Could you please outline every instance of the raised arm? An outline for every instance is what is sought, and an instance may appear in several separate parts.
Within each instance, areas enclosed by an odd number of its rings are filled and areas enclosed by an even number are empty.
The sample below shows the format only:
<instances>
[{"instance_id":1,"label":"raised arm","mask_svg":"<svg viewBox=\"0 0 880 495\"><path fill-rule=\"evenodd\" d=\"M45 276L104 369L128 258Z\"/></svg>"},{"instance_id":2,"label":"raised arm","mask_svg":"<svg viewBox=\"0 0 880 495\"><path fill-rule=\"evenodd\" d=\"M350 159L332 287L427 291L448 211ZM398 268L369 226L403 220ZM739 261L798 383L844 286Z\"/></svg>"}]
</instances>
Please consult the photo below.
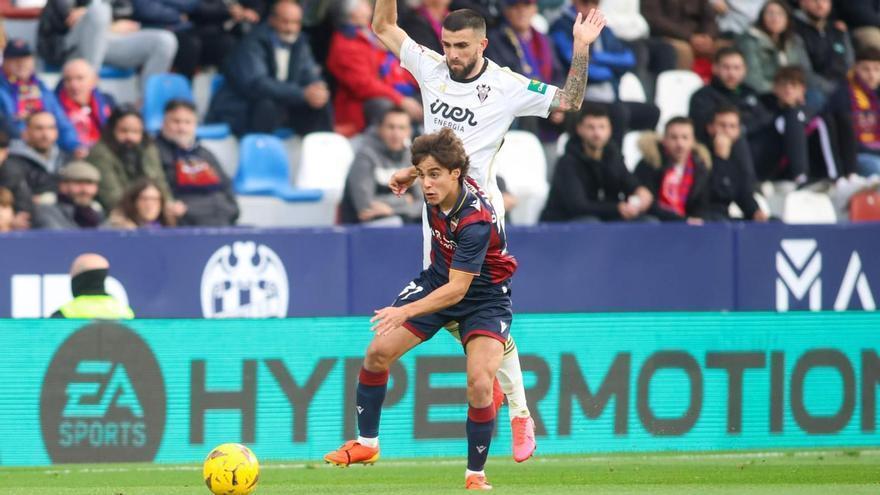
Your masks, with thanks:
<instances>
[{"instance_id":1,"label":"raised arm","mask_svg":"<svg viewBox=\"0 0 880 495\"><path fill-rule=\"evenodd\" d=\"M400 53L401 47L407 35L397 24L398 17L397 8L397 0L376 0L372 22L372 29L377 36L383 43L396 57L400 58Z\"/></svg>"},{"instance_id":2,"label":"raised arm","mask_svg":"<svg viewBox=\"0 0 880 495\"><path fill-rule=\"evenodd\" d=\"M585 18L579 13L575 21L573 29L573 48L571 64L564 88L557 90L551 105L551 111L578 111L582 104L587 82L587 71L589 64L589 48L591 43L597 39L606 22L604 16L600 11L593 8Z\"/></svg>"}]
</instances>

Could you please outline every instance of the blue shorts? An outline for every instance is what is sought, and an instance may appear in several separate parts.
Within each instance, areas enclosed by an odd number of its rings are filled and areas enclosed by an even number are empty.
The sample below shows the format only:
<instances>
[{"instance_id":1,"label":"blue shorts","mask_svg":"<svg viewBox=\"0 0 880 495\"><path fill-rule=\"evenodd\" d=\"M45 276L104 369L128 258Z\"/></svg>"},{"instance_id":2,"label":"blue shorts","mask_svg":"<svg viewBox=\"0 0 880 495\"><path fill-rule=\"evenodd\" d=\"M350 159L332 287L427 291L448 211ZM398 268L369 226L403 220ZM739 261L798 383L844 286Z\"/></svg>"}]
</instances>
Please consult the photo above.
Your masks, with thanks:
<instances>
[{"instance_id":1,"label":"blue shorts","mask_svg":"<svg viewBox=\"0 0 880 495\"><path fill-rule=\"evenodd\" d=\"M452 321L458 322L462 345L466 344L470 338L479 335L488 336L506 344L512 321L512 311L509 286L509 280L500 284L479 288L471 287L463 300L455 305L440 311L408 320L402 325L423 341L429 340L439 330ZM445 283L425 271L416 279L409 283L394 301L393 306L400 307L423 298Z\"/></svg>"}]
</instances>

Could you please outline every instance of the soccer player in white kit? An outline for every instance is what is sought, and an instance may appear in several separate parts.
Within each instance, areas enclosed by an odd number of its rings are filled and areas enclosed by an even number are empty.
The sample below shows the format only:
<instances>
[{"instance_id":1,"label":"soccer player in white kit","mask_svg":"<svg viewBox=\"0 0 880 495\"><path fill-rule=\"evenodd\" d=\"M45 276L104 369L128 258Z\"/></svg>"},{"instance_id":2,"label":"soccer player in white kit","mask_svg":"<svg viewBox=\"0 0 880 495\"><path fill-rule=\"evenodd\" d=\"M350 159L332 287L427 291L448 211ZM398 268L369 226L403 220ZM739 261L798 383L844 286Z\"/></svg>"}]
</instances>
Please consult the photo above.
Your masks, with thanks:
<instances>
[{"instance_id":1,"label":"soccer player in white kit","mask_svg":"<svg viewBox=\"0 0 880 495\"><path fill-rule=\"evenodd\" d=\"M372 23L373 30L378 37L401 61L401 65L411 73L419 83L424 111L424 133L433 133L444 127L451 128L463 142L471 164L469 173L488 195L502 226L505 212L502 197L496 182L497 165L495 158L514 119L523 116L547 116L553 111L575 111L580 108L586 86L590 44L597 38L605 24L604 16L597 10L592 10L584 19L579 13L573 28L573 58L565 85L561 89L537 80L530 80L483 57L487 44L485 19L473 10L463 9L450 13L442 23L441 41L445 54L441 55L414 42L397 24L397 0L377 0ZM505 347L505 356L496 376L508 400L513 436L514 459L519 463L531 457L535 449L534 424L527 405L518 353L511 337ZM393 192L402 195L418 176L414 166L396 173L389 184ZM427 267L431 235L429 226L423 215L423 233Z\"/></svg>"}]
</instances>

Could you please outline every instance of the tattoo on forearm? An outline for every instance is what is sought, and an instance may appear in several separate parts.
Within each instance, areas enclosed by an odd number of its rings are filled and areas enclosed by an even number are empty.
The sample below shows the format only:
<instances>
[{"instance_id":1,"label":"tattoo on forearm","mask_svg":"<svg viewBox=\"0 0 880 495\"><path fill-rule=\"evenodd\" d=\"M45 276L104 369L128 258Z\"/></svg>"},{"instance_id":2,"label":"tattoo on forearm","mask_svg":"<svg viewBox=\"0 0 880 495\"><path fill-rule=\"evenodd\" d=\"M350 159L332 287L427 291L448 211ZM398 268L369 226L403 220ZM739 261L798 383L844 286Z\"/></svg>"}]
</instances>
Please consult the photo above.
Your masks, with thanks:
<instances>
[{"instance_id":1,"label":"tattoo on forearm","mask_svg":"<svg viewBox=\"0 0 880 495\"><path fill-rule=\"evenodd\" d=\"M562 90L557 92L554 98L552 107L563 111L579 109L583 100L588 77L587 72L589 61L589 51L583 53L575 53L572 59L571 67L569 71L565 86Z\"/></svg>"}]
</instances>

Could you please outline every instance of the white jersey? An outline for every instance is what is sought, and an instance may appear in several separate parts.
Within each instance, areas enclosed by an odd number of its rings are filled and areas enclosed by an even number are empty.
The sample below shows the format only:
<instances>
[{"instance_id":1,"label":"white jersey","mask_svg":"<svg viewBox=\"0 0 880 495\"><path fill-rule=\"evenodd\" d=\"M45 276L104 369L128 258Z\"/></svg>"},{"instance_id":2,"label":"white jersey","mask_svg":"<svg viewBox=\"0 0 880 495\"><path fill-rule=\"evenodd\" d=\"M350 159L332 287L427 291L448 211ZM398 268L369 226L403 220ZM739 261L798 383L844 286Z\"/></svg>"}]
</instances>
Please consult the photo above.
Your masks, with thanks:
<instances>
[{"instance_id":1,"label":"white jersey","mask_svg":"<svg viewBox=\"0 0 880 495\"><path fill-rule=\"evenodd\" d=\"M445 127L451 128L463 142L465 150L470 158L470 175L492 197L497 189L496 181L497 165L494 159L511 124L516 117L529 116L547 117L557 88L547 84L529 79L489 60L483 72L471 80L460 82L452 79L444 56L420 45L407 36L401 47L400 57L402 66L414 76L420 87L424 112L424 126L426 134L436 132Z\"/></svg>"}]
</instances>

